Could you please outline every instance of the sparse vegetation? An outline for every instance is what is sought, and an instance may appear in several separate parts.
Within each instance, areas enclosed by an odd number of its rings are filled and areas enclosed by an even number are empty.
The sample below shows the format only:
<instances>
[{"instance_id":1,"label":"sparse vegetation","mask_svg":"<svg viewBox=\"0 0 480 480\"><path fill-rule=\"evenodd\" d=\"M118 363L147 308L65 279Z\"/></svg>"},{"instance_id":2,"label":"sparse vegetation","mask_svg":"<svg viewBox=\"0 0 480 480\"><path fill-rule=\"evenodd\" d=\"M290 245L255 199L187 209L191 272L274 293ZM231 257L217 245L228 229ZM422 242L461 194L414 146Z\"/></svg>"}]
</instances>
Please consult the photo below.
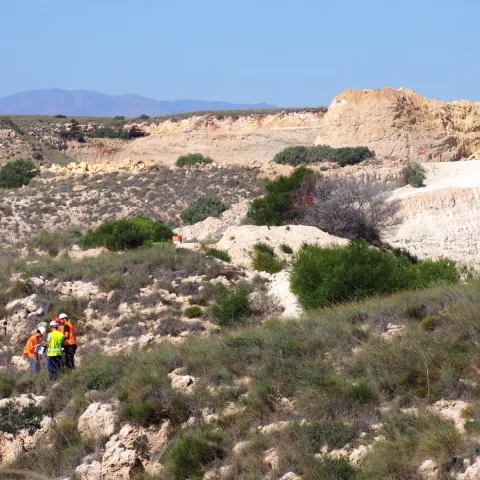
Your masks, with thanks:
<instances>
[{"instance_id":1,"label":"sparse vegetation","mask_svg":"<svg viewBox=\"0 0 480 480\"><path fill-rule=\"evenodd\" d=\"M105 222L96 229L87 231L84 237L84 245L87 247L98 247L102 246L114 251L136 248L156 242L162 242L171 241L173 234L173 230L161 220L154 220L144 217L132 217L109 222Z\"/></svg>"},{"instance_id":2,"label":"sparse vegetation","mask_svg":"<svg viewBox=\"0 0 480 480\"><path fill-rule=\"evenodd\" d=\"M91 131L88 135L91 138L106 138L128 140L132 139L146 136L146 133L138 129L134 128L127 129L120 127L115 127L105 126L103 127L97 128Z\"/></svg>"},{"instance_id":3,"label":"sparse vegetation","mask_svg":"<svg viewBox=\"0 0 480 480\"><path fill-rule=\"evenodd\" d=\"M305 147L307 146L288 147L274 156L275 163L297 166L323 162L331 162L338 163L340 166L353 165L375 157L375 153L366 147L358 147L352 148L348 147L342 148L335 148L325 145Z\"/></svg>"},{"instance_id":4,"label":"sparse vegetation","mask_svg":"<svg viewBox=\"0 0 480 480\"><path fill-rule=\"evenodd\" d=\"M193 202L184 210L180 214L182 221L188 224L195 224L209 217L218 217L230 207L222 201L218 196L203 196Z\"/></svg>"},{"instance_id":5,"label":"sparse vegetation","mask_svg":"<svg viewBox=\"0 0 480 480\"><path fill-rule=\"evenodd\" d=\"M0 170L0 188L16 188L28 185L33 178L39 174L39 170L32 161L20 159L11 162L7 162Z\"/></svg>"},{"instance_id":6,"label":"sparse vegetation","mask_svg":"<svg viewBox=\"0 0 480 480\"><path fill-rule=\"evenodd\" d=\"M260 271L264 271L271 274L277 273L281 271L286 264L278 258L272 247L264 243L258 243L253 246L253 258L252 265L254 269Z\"/></svg>"},{"instance_id":7,"label":"sparse vegetation","mask_svg":"<svg viewBox=\"0 0 480 480\"><path fill-rule=\"evenodd\" d=\"M12 401L4 406L0 407L0 432L14 434L23 429L27 429L32 432L40 428L40 423L42 419L47 413L43 408L32 405L30 405L20 410Z\"/></svg>"},{"instance_id":8,"label":"sparse vegetation","mask_svg":"<svg viewBox=\"0 0 480 480\"><path fill-rule=\"evenodd\" d=\"M214 162L210 157L201 155L200 153L192 153L185 155L181 156L177 159L176 164L178 167L182 167L191 166L199 164L209 164Z\"/></svg>"},{"instance_id":9,"label":"sparse vegetation","mask_svg":"<svg viewBox=\"0 0 480 480\"><path fill-rule=\"evenodd\" d=\"M205 255L216 258L225 262L231 262L231 258L228 252L226 251L214 248L210 248L205 251Z\"/></svg>"},{"instance_id":10,"label":"sparse vegetation","mask_svg":"<svg viewBox=\"0 0 480 480\"><path fill-rule=\"evenodd\" d=\"M228 293L217 297L211 308L211 312L214 319L220 326L227 326L243 322L250 315L249 298L250 289L245 286L240 286L231 289Z\"/></svg>"}]
</instances>

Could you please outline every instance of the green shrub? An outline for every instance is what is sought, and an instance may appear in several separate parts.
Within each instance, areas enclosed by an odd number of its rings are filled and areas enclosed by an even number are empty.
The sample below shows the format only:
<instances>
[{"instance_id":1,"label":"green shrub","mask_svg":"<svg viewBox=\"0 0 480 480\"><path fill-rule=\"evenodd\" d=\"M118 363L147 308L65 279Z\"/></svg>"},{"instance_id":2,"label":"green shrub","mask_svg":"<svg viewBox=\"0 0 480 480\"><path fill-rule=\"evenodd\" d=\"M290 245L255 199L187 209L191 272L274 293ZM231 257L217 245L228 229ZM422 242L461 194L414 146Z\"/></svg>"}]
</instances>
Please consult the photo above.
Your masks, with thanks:
<instances>
[{"instance_id":1,"label":"green shrub","mask_svg":"<svg viewBox=\"0 0 480 480\"><path fill-rule=\"evenodd\" d=\"M214 320L220 325L225 326L241 322L250 315L249 298L250 289L243 286L234 288L225 294L217 298L213 304L211 310Z\"/></svg>"},{"instance_id":2,"label":"green shrub","mask_svg":"<svg viewBox=\"0 0 480 480\"><path fill-rule=\"evenodd\" d=\"M31 180L40 173L38 169L33 162L29 160L20 159L11 162L7 162L0 170L0 188L17 188L29 184Z\"/></svg>"},{"instance_id":3,"label":"green shrub","mask_svg":"<svg viewBox=\"0 0 480 480\"><path fill-rule=\"evenodd\" d=\"M293 249L289 246L286 244L282 244L281 246L280 244L280 249L286 254L290 255L294 253Z\"/></svg>"},{"instance_id":4,"label":"green shrub","mask_svg":"<svg viewBox=\"0 0 480 480\"><path fill-rule=\"evenodd\" d=\"M62 114L58 114L54 116L54 118L63 119L68 118L64 115Z\"/></svg>"},{"instance_id":5,"label":"green shrub","mask_svg":"<svg viewBox=\"0 0 480 480\"><path fill-rule=\"evenodd\" d=\"M145 114L142 114L137 118L141 120L146 120L150 119L150 116L149 116Z\"/></svg>"},{"instance_id":6,"label":"green shrub","mask_svg":"<svg viewBox=\"0 0 480 480\"><path fill-rule=\"evenodd\" d=\"M216 258L225 262L231 262L231 258L228 252L223 250L212 248L205 250L205 254L208 256Z\"/></svg>"},{"instance_id":7,"label":"green shrub","mask_svg":"<svg viewBox=\"0 0 480 480\"><path fill-rule=\"evenodd\" d=\"M209 164L214 162L211 157L206 157L199 153L193 153L181 156L177 159L176 166L181 167L190 166L198 164Z\"/></svg>"},{"instance_id":8,"label":"green shrub","mask_svg":"<svg viewBox=\"0 0 480 480\"><path fill-rule=\"evenodd\" d=\"M116 116L112 118L115 120L119 120L121 121L125 120L125 116Z\"/></svg>"},{"instance_id":9,"label":"green shrub","mask_svg":"<svg viewBox=\"0 0 480 480\"><path fill-rule=\"evenodd\" d=\"M155 220L148 218L139 216L137 217L127 218L105 222L96 229L87 231L84 237L84 244L87 248L104 246L110 250L116 251L136 248L150 243L170 241L174 233L173 229L160 220Z\"/></svg>"},{"instance_id":10,"label":"green shrub","mask_svg":"<svg viewBox=\"0 0 480 480\"><path fill-rule=\"evenodd\" d=\"M10 402L0 408L0 431L6 433L14 434L23 429L36 430L40 428L41 419L48 413L43 408L32 405L30 405L22 409L19 409L14 402Z\"/></svg>"},{"instance_id":11,"label":"green shrub","mask_svg":"<svg viewBox=\"0 0 480 480\"><path fill-rule=\"evenodd\" d=\"M164 454L163 459L167 471L176 480L182 480L188 478L201 478L205 472L210 463L224 456L223 450L218 447L220 439L218 434L208 433L193 435L186 435L168 446Z\"/></svg>"},{"instance_id":12,"label":"green shrub","mask_svg":"<svg viewBox=\"0 0 480 480\"><path fill-rule=\"evenodd\" d=\"M15 388L16 380L15 376L7 372L0 372L0 398L7 398L11 396Z\"/></svg>"},{"instance_id":13,"label":"green shrub","mask_svg":"<svg viewBox=\"0 0 480 480\"><path fill-rule=\"evenodd\" d=\"M407 178L408 183L412 186L412 187L417 188L424 186L424 181L426 178L426 174L425 170L420 164L416 163L414 165L414 173Z\"/></svg>"},{"instance_id":14,"label":"green shrub","mask_svg":"<svg viewBox=\"0 0 480 480\"><path fill-rule=\"evenodd\" d=\"M434 330L439 323L440 321L439 317L435 316L426 316L420 323L421 328L428 331Z\"/></svg>"},{"instance_id":15,"label":"green shrub","mask_svg":"<svg viewBox=\"0 0 480 480\"><path fill-rule=\"evenodd\" d=\"M264 271L271 274L278 273L284 268L285 264L284 262L278 259L272 247L264 243L257 243L254 247L253 260L252 264L254 269L260 271Z\"/></svg>"},{"instance_id":16,"label":"green shrub","mask_svg":"<svg viewBox=\"0 0 480 480\"><path fill-rule=\"evenodd\" d=\"M199 306L197 305L193 305L189 307L188 307L184 310L183 315L188 318L196 318L201 317L204 313L203 309Z\"/></svg>"},{"instance_id":17,"label":"green shrub","mask_svg":"<svg viewBox=\"0 0 480 480\"><path fill-rule=\"evenodd\" d=\"M264 197L253 200L248 211L248 217L252 219L256 225L281 225L290 218L290 205L293 197L303 184L305 177L313 175L313 171L304 167L299 167L288 177L282 176L275 180L267 182L266 187L267 194Z\"/></svg>"},{"instance_id":18,"label":"green shrub","mask_svg":"<svg viewBox=\"0 0 480 480\"><path fill-rule=\"evenodd\" d=\"M337 163L341 166L356 164L368 159L375 157L375 153L366 147L354 147L334 148L324 145L305 147L306 146L288 147L274 156L274 161L279 164L286 164L294 166L305 165L324 162L333 162Z\"/></svg>"},{"instance_id":19,"label":"green shrub","mask_svg":"<svg viewBox=\"0 0 480 480\"><path fill-rule=\"evenodd\" d=\"M397 256L390 252L385 252L369 247L364 240L357 240L344 247L326 248L315 246L304 246L294 262L291 280L291 289L297 296L302 306L307 309L322 307L351 300L387 294L406 289L422 288L432 284L451 283L459 280L459 275L453 262L440 261L437 266L429 261L427 266L422 268L421 263L413 264L409 258L403 255Z\"/></svg>"},{"instance_id":20,"label":"green shrub","mask_svg":"<svg viewBox=\"0 0 480 480\"><path fill-rule=\"evenodd\" d=\"M221 217L219 216L230 207L222 201L218 196L203 196L193 202L185 209L180 214L182 221L188 224L195 224L209 217Z\"/></svg>"},{"instance_id":21,"label":"green shrub","mask_svg":"<svg viewBox=\"0 0 480 480\"><path fill-rule=\"evenodd\" d=\"M356 476L356 470L344 459L332 459L327 457L319 461L315 462L314 470L315 472L315 478L329 480L353 480Z\"/></svg>"},{"instance_id":22,"label":"green shrub","mask_svg":"<svg viewBox=\"0 0 480 480\"><path fill-rule=\"evenodd\" d=\"M145 132L135 128L128 129L122 128L115 128L106 126L104 127L96 128L91 132L87 135L91 138L105 138L116 139L129 140L135 138L142 137L146 136Z\"/></svg>"}]
</instances>

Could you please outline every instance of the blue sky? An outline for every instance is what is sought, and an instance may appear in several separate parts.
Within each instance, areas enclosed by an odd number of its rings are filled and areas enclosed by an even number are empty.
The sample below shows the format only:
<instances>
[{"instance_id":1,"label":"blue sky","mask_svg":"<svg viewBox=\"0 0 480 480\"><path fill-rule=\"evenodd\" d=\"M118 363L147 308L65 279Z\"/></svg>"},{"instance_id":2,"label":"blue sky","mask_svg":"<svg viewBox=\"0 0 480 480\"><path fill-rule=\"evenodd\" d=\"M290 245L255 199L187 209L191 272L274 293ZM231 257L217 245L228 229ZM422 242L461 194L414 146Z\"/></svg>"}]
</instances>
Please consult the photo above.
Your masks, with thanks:
<instances>
[{"instance_id":1,"label":"blue sky","mask_svg":"<svg viewBox=\"0 0 480 480\"><path fill-rule=\"evenodd\" d=\"M240 102L266 102L283 106L327 105L335 95L347 88L380 88L386 86L411 88L426 96L447 100L465 98L474 101L480 100L479 16L480 4L477 0L215 0L0 0L0 96L35 88L89 89L111 94L134 93L159 100L194 99Z\"/></svg>"}]
</instances>

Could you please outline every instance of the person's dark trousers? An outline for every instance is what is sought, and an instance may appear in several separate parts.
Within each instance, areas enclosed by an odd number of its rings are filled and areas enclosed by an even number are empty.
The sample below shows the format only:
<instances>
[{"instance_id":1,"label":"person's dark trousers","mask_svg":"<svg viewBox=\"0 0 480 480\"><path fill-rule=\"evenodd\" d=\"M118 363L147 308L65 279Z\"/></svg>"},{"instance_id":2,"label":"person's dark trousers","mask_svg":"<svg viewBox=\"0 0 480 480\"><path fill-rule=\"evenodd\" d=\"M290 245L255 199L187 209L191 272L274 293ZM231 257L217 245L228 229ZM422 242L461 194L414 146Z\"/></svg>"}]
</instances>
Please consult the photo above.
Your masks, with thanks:
<instances>
[{"instance_id":1,"label":"person's dark trousers","mask_svg":"<svg viewBox=\"0 0 480 480\"><path fill-rule=\"evenodd\" d=\"M50 379L51 380L56 380L60 374L62 365L62 356L49 356L48 359L48 368Z\"/></svg>"},{"instance_id":2,"label":"person's dark trousers","mask_svg":"<svg viewBox=\"0 0 480 480\"><path fill-rule=\"evenodd\" d=\"M66 369L70 369L71 370L75 369L75 365L74 358L77 347L77 345L71 345L67 346L64 346L65 361L65 365Z\"/></svg>"}]
</instances>

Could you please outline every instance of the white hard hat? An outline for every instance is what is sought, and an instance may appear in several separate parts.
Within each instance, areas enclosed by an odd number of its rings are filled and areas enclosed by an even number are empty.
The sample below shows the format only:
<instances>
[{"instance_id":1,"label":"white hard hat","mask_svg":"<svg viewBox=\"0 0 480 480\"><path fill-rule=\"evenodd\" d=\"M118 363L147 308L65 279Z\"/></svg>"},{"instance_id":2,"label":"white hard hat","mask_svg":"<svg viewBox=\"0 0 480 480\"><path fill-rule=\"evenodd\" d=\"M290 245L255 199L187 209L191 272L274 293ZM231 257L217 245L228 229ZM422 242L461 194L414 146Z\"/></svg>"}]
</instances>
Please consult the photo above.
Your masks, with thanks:
<instances>
[{"instance_id":1,"label":"white hard hat","mask_svg":"<svg viewBox=\"0 0 480 480\"><path fill-rule=\"evenodd\" d=\"M50 327L54 327L58 328L58 323L54 321L53 321L51 322L50 323Z\"/></svg>"},{"instance_id":2,"label":"white hard hat","mask_svg":"<svg viewBox=\"0 0 480 480\"><path fill-rule=\"evenodd\" d=\"M46 333L46 328L43 326L39 326L37 330L43 335Z\"/></svg>"},{"instance_id":3,"label":"white hard hat","mask_svg":"<svg viewBox=\"0 0 480 480\"><path fill-rule=\"evenodd\" d=\"M62 313L59 315L59 319L61 320L63 319L67 319L69 318L67 314L66 313Z\"/></svg>"}]
</instances>

